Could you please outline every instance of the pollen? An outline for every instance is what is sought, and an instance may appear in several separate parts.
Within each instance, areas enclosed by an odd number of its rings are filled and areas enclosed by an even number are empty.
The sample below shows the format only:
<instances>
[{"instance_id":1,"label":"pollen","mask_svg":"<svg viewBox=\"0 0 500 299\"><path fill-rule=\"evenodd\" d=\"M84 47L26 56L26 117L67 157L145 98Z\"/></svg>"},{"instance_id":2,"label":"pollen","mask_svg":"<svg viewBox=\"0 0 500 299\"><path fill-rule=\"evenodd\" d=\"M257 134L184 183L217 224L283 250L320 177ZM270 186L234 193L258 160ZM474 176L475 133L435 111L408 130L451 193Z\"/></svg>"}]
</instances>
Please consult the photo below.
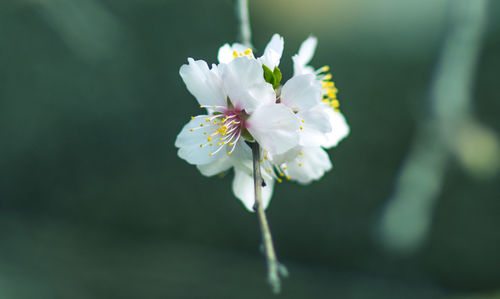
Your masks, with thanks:
<instances>
[{"instance_id":1,"label":"pollen","mask_svg":"<svg viewBox=\"0 0 500 299\"><path fill-rule=\"evenodd\" d=\"M302 150L300 153L299 151L299 155L303 155L303 154Z\"/></svg>"},{"instance_id":2,"label":"pollen","mask_svg":"<svg viewBox=\"0 0 500 299\"><path fill-rule=\"evenodd\" d=\"M287 178L285 179L290 180L290 176L289 175L285 177Z\"/></svg>"},{"instance_id":3,"label":"pollen","mask_svg":"<svg viewBox=\"0 0 500 299\"><path fill-rule=\"evenodd\" d=\"M300 126L300 130L303 130L303 128L304 127Z\"/></svg>"},{"instance_id":4,"label":"pollen","mask_svg":"<svg viewBox=\"0 0 500 299\"><path fill-rule=\"evenodd\" d=\"M227 152L227 155L231 155L231 152Z\"/></svg>"},{"instance_id":5,"label":"pollen","mask_svg":"<svg viewBox=\"0 0 500 299\"><path fill-rule=\"evenodd\" d=\"M305 120L301 120L302 123L305 123Z\"/></svg>"},{"instance_id":6,"label":"pollen","mask_svg":"<svg viewBox=\"0 0 500 299\"><path fill-rule=\"evenodd\" d=\"M278 183L282 183L282 179L279 178L277 179Z\"/></svg>"},{"instance_id":7,"label":"pollen","mask_svg":"<svg viewBox=\"0 0 500 299\"><path fill-rule=\"evenodd\" d=\"M302 163L298 163L298 166L302 166L303 164Z\"/></svg>"},{"instance_id":8,"label":"pollen","mask_svg":"<svg viewBox=\"0 0 500 299\"><path fill-rule=\"evenodd\" d=\"M195 117L193 116L191 116L192 121Z\"/></svg>"}]
</instances>

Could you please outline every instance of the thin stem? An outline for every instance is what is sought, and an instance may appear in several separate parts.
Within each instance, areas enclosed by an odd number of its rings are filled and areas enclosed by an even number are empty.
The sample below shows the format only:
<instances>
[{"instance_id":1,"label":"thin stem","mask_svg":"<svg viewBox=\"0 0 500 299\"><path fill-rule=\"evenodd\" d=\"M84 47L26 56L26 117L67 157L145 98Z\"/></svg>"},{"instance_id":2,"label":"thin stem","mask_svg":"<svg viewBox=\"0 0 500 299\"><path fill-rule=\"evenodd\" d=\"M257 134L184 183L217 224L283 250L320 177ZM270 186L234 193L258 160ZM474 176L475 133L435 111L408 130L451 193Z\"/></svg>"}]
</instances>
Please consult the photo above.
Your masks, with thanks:
<instances>
[{"instance_id":1,"label":"thin stem","mask_svg":"<svg viewBox=\"0 0 500 299\"><path fill-rule=\"evenodd\" d=\"M287 272L286 268L278 262L269 225L262 201L262 190L263 182L261 174L260 159L260 145L256 142L251 143L253 159L253 170L255 198L254 209L256 212L259 222L267 265L267 279L274 293L279 293L281 289L281 285L280 276L286 276ZM252 49L251 36L251 32L248 5L248 0L235 0L236 6L236 14L240 25L239 29L240 29L239 37L242 44Z\"/></svg>"},{"instance_id":2,"label":"thin stem","mask_svg":"<svg viewBox=\"0 0 500 299\"><path fill-rule=\"evenodd\" d=\"M286 275L286 269L278 262L275 250L274 248L272 236L262 201L262 186L263 182L260 169L260 148L258 143L254 142L252 145L253 167L255 198L254 210L255 210L257 214L262 235L262 240L264 247L264 251L266 259L268 271L268 282L271 286L274 293L279 293L281 289L280 275Z\"/></svg>"},{"instance_id":3,"label":"thin stem","mask_svg":"<svg viewBox=\"0 0 500 299\"><path fill-rule=\"evenodd\" d=\"M238 20L240 24L239 37L242 44L252 49L251 36L251 31L249 15L248 4L248 0L236 0L236 13Z\"/></svg>"}]
</instances>

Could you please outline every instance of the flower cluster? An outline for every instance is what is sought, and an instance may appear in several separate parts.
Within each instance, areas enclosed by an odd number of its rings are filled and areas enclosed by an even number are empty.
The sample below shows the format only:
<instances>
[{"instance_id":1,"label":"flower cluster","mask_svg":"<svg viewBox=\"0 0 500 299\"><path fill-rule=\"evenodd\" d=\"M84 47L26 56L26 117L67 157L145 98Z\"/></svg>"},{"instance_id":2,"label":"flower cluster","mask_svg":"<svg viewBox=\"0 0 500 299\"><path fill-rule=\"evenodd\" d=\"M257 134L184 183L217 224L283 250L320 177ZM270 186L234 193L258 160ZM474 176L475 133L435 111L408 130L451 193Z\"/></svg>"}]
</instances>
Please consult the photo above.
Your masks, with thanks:
<instances>
[{"instance_id":1,"label":"flower cluster","mask_svg":"<svg viewBox=\"0 0 500 299\"><path fill-rule=\"evenodd\" d=\"M306 184L322 177L324 173L332 168L328 154L323 150L336 146L339 141L348 135L350 129L339 109L339 103L336 96L337 92L327 66L317 69L308 65L314 53L317 42L316 37L310 37L302 43L298 53L292 57L295 72L291 78L281 86L281 73L278 67L282 54L284 45L283 38L275 33L260 57L256 58L251 50L240 44L225 44L219 49L218 56L219 64L213 64L210 68L205 61L188 58L188 63L180 67L180 74L189 91L206 111L205 114L191 117L178 136L175 143L179 157L196 166L204 176L212 176L233 168L235 173L232 186L234 194L240 199L248 210L253 211L254 201L252 155L248 142L257 142L261 149L261 170L265 186L262 191L263 204L266 208L272 196L274 181L280 183L284 180L291 180Z\"/></svg>"}]
</instances>

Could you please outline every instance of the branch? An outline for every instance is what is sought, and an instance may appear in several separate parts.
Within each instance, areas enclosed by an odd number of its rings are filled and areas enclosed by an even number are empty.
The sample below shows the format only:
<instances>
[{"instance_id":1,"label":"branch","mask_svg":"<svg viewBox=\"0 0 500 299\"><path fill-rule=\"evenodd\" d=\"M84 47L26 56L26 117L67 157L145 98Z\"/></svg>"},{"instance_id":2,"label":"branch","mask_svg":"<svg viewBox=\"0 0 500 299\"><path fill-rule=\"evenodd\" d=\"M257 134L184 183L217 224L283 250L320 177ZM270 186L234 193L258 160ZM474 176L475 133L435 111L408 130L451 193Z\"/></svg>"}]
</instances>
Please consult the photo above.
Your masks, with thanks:
<instances>
[{"instance_id":1,"label":"branch","mask_svg":"<svg viewBox=\"0 0 500 299\"><path fill-rule=\"evenodd\" d=\"M242 44L252 49L251 36L251 32L249 16L248 4L248 0L236 0L236 13L238 20L240 24L239 33L239 37Z\"/></svg>"},{"instance_id":2,"label":"branch","mask_svg":"<svg viewBox=\"0 0 500 299\"><path fill-rule=\"evenodd\" d=\"M474 82L474 72L480 52L481 38L484 31L488 0L459 0L450 2L449 25L440 54L440 58L435 72L430 92L430 113L417 129L416 138L397 179L394 194L383 212L380 224L380 236L385 247L403 254L410 254L419 249L429 232L432 221L433 208L439 196L444 178L446 165L454 154L467 170L480 175L493 175L498 171L500 157L498 138L487 128L479 124L472 112L472 86Z\"/></svg>"},{"instance_id":3,"label":"branch","mask_svg":"<svg viewBox=\"0 0 500 299\"><path fill-rule=\"evenodd\" d=\"M266 259L268 271L268 282L271 286L274 293L279 293L281 289L281 285L280 276L286 276L287 274L286 268L278 262L273 243L271 231L267 219L262 201L262 188L263 182L260 169L260 148L257 142L252 143L253 167L255 198L254 210L255 210L257 214L262 235L262 240L264 247L264 251Z\"/></svg>"}]
</instances>

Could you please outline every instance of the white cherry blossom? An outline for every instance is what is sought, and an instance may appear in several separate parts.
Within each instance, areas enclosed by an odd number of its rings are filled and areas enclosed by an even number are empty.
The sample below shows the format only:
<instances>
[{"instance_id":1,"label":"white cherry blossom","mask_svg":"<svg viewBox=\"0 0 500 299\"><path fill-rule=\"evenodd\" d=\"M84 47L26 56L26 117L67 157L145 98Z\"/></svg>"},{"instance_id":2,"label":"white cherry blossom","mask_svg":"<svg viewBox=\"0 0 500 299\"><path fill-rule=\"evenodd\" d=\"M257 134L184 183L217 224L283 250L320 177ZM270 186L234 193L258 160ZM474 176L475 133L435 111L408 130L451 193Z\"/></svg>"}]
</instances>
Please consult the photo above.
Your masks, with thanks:
<instances>
[{"instance_id":1,"label":"white cherry blossom","mask_svg":"<svg viewBox=\"0 0 500 299\"><path fill-rule=\"evenodd\" d=\"M279 86L281 75L278 68L283 50L283 38L275 33L264 50L262 57L255 58L252 51L240 44L226 44L221 47L218 54L219 65L214 64L210 68L205 61L188 58L188 64L183 65L179 72L188 90L196 99L202 108L206 109L206 113L193 117L183 128L177 137L175 144L179 157L196 166L203 175L210 176L233 169L235 174L233 179L232 190L248 211L253 211L255 200L251 149L247 142L257 142L261 149L261 171L264 185L262 193L264 208L268 206L273 193L275 182L281 183L285 179L305 184L319 179L333 167L324 148L334 147L349 134L349 127L338 108L337 91L326 66L316 70L308 65L313 56L317 42L316 38L310 37L302 44L297 55L293 56L294 68L294 76L283 85Z\"/></svg>"}]
</instances>

